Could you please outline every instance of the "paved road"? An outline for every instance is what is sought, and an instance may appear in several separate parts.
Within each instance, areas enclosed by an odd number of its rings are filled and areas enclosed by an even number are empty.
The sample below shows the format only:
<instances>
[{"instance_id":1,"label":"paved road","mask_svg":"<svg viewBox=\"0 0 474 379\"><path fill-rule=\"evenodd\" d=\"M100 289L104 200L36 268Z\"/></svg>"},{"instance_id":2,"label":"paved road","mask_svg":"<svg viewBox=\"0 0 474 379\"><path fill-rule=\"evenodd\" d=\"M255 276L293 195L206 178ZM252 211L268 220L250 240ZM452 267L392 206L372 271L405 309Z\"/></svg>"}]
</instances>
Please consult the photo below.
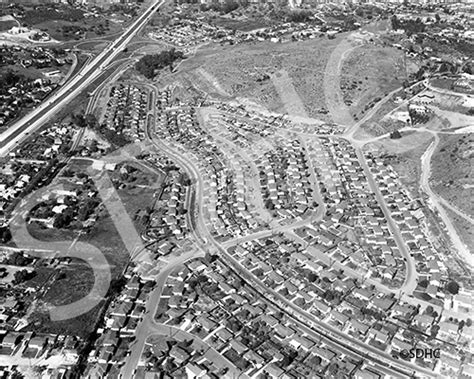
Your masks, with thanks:
<instances>
[{"instance_id":1,"label":"paved road","mask_svg":"<svg viewBox=\"0 0 474 379\"><path fill-rule=\"evenodd\" d=\"M196 226L193 232L200 247L205 251L212 247L223 257L225 262L233 267L243 278L252 282L252 286L260 291L262 296L275 302L279 308L295 321L309 326L308 330L314 335L324 339L329 344L350 350L352 354L373 360L382 362L380 365L390 372L393 377L404 377L411 371L422 373L427 377L433 377L432 373L408 362L399 362L388 354L353 338L348 337L346 333L318 320L314 316L298 307L276 292L266 286L257 278L237 262L212 236L207 229L203 216L203 212L198 212ZM196 184L196 200L198 204L202 204L202 195L203 181L194 163L182 154L176 153L171 144L164 144L154 141L157 146L161 147L162 151L184 169ZM302 219L301 224L307 221ZM253 238L249 236L242 238Z\"/></svg>"},{"instance_id":2,"label":"paved road","mask_svg":"<svg viewBox=\"0 0 474 379\"><path fill-rule=\"evenodd\" d=\"M163 4L165 0L154 0L146 11L116 40L105 49L87 65L83 67L77 75L67 83L49 99L16 123L11 126L4 132L0 136L0 156L5 156L14 148L42 125L59 110L66 105L82 91L89 86L124 48L136 34L150 19L156 10Z\"/></svg>"},{"instance_id":3,"label":"paved road","mask_svg":"<svg viewBox=\"0 0 474 379\"><path fill-rule=\"evenodd\" d=\"M387 206L384 199L379 190L378 186L373 177L368 166L362 151L360 148L356 148L357 157L363 169L371 189L375 195L378 202L381 207L390 230L400 252L405 259L406 269L406 274L404 283L401 288L406 294L412 294L417 285L417 275L415 263L409 252L406 244L401 235L399 228L395 223Z\"/></svg>"},{"instance_id":4,"label":"paved road","mask_svg":"<svg viewBox=\"0 0 474 379\"><path fill-rule=\"evenodd\" d=\"M136 339L131 348L131 353L121 371L121 378L128 379L133 378L133 374L141 357L145 344L147 338L152 334L157 332L154 318L164 285L168 276L174 268L182 264L191 259L204 256L202 252L196 251L192 251L172 259L163 267L156 278L156 285L154 289L151 293L146 304L146 310L144 318L138 327L135 334Z\"/></svg>"},{"instance_id":5,"label":"paved road","mask_svg":"<svg viewBox=\"0 0 474 379\"><path fill-rule=\"evenodd\" d=\"M417 272L414 260L410 255L406 245L401 236L399 229L393 220L387 206L369 169L366 161L361 150L364 142L355 140L353 136L359 127L376 113L384 103L388 101L400 88L395 89L386 96L371 109L359 122L355 122L347 107L343 102L339 84L339 79L341 72L342 63L346 54L351 52L356 46L352 45L349 41L343 40L332 53L326 69L325 84L324 88L325 92L327 106L335 122L349 126L343 137L350 141L356 150L357 156L366 176L371 189L374 193L378 202L382 209L398 248L406 260L406 272L405 282L401 289L410 295L416 287Z\"/></svg>"}]
</instances>

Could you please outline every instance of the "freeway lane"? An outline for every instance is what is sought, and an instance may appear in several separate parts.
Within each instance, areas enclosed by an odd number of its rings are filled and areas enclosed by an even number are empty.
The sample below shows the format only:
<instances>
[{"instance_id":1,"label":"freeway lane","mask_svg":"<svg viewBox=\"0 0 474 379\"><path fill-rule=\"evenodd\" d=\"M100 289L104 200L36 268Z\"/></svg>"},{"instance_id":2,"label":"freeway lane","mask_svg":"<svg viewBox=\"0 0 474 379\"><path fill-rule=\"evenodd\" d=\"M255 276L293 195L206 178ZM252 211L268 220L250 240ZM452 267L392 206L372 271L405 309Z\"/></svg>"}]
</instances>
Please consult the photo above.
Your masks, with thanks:
<instances>
[{"instance_id":1,"label":"freeway lane","mask_svg":"<svg viewBox=\"0 0 474 379\"><path fill-rule=\"evenodd\" d=\"M82 68L80 72L44 103L32 112L14 124L7 130L0 135L0 156L5 156L19 143L25 139L71 100L82 91L96 79L113 59L120 53L136 34L150 19L156 10L163 4L165 0L154 0L148 9L116 40L88 64Z\"/></svg>"}]
</instances>

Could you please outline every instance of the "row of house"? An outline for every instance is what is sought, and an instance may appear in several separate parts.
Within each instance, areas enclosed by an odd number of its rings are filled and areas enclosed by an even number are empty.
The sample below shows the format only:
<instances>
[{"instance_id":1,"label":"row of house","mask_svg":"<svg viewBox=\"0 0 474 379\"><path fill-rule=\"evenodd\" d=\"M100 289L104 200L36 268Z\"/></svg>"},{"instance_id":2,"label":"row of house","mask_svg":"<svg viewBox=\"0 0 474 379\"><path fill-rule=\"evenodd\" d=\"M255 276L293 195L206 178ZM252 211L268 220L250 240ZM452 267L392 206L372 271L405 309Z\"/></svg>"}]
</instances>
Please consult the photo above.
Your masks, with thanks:
<instances>
[{"instance_id":1,"label":"row of house","mask_svg":"<svg viewBox=\"0 0 474 379\"><path fill-rule=\"evenodd\" d=\"M120 134L122 134L134 141L143 139L147 120L149 95L147 91L132 84L122 84L114 86L110 89L109 98L102 122L106 128Z\"/></svg>"},{"instance_id":2,"label":"row of house","mask_svg":"<svg viewBox=\"0 0 474 379\"><path fill-rule=\"evenodd\" d=\"M163 99L160 103L164 116L162 116L157 124L157 132L169 141L179 144L183 148L183 153L192 155L191 159L198 164L205 185L203 195L205 216L209 221L209 225L215 236L222 236L244 234L258 226L247 208L245 196L246 191L243 173L238 165L232 166L228 158L229 152L224 153L209 134L200 127L197 121L194 108L190 107L170 108L169 109Z\"/></svg>"},{"instance_id":3,"label":"row of house","mask_svg":"<svg viewBox=\"0 0 474 379\"><path fill-rule=\"evenodd\" d=\"M310 377L323 372L332 363L337 363L340 375L366 371L366 367L360 367L352 357L344 356L305 332L255 293L249 285L242 285L239 278L227 268L225 264L219 260L212 262L193 260L170 275L162 295L167 301L167 310L158 321L165 324L170 324L199 337L224 357L243 373L252 376L259 372L263 372L273 378ZM193 295L195 288L191 283L199 279L203 300L197 300ZM208 376L213 377L198 356L190 362L205 371ZM293 362L287 359L289 355L294 356ZM308 366L309 362L313 362L311 370ZM191 361L183 361L184 365Z\"/></svg>"},{"instance_id":4,"label":"row of house","mask_svg":"<svg viewBox=\"0 0 474 379\"><path fill-rule=\"evenodd\" d=\"M128 270L125 276L127 282L119 296L115 299L107 310L104 319L104 327L97 329L98 338L88 356L85 374L87 378L103 378L109 375L116 375L116 370L124 364L126 358L130 353L130 345L133 341L135 337L137 329L146 311L146 305L151 291L154 285L152 281L145 280Z\"/></svg>"},{"instance_id":5,"label":"row of house","mask_svg":"<svg viewBox=\"0 0 474 379\"><path fill-rule=\"evenodd\" d=\"M261 159L257 160L256 164L260 173L260 182L266 207L274 211L282 218L294 218L302 215L312 208L312 189L309 168L304 148L298 140L291 141L283 141L281 146L277 146L274 150L264 153Z\"/></svg>"}]
</instances>

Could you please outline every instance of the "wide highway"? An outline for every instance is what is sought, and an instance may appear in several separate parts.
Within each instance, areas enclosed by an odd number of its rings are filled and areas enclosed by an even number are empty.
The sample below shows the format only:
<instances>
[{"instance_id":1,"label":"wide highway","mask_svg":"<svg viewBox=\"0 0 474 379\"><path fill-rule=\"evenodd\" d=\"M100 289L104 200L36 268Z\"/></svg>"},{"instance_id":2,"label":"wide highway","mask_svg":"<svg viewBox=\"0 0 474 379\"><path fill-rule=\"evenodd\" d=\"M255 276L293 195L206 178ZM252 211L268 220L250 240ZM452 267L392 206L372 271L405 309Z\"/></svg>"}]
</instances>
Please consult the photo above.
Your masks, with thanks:
<instances>
[{"instance_id":1,"label":"wide highway","mask_svg":"<svg viewBox=\"0 0 474 379\"><path fill-rule=\"evenodd\" d=\"M90 85L95 79L101 75L103 71L112 61L126 46L138 32L142 28L148 23L154 13L166 0L153 0L150 5L125 31L125 32L78 72L73 78L37 108L8 128L7 130L0 134L0 156L5 156L20 143L35 131L62 108L66 106L71 100Z\"/></svg>"}]
</instances>

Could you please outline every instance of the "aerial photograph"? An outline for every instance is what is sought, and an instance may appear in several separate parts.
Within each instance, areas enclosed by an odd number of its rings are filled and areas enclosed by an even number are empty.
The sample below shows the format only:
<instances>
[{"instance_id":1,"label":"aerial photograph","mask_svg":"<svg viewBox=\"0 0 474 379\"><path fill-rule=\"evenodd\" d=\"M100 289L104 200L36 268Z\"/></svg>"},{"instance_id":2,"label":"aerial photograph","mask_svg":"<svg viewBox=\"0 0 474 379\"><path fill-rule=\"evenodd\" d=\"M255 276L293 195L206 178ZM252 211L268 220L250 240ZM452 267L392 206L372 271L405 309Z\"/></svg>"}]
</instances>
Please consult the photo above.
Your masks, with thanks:
<instances>
[{"instance_id":1,"label":"aerial photograph","mask_svg":"<svg viewBox=\"0 0 474 379\"><path fill-rule=\"evenodd\" d=\"M169 378L309 379L474 378L474 0L0 0L0 379L160 379Z\"/></svg>"}]
</instances>

